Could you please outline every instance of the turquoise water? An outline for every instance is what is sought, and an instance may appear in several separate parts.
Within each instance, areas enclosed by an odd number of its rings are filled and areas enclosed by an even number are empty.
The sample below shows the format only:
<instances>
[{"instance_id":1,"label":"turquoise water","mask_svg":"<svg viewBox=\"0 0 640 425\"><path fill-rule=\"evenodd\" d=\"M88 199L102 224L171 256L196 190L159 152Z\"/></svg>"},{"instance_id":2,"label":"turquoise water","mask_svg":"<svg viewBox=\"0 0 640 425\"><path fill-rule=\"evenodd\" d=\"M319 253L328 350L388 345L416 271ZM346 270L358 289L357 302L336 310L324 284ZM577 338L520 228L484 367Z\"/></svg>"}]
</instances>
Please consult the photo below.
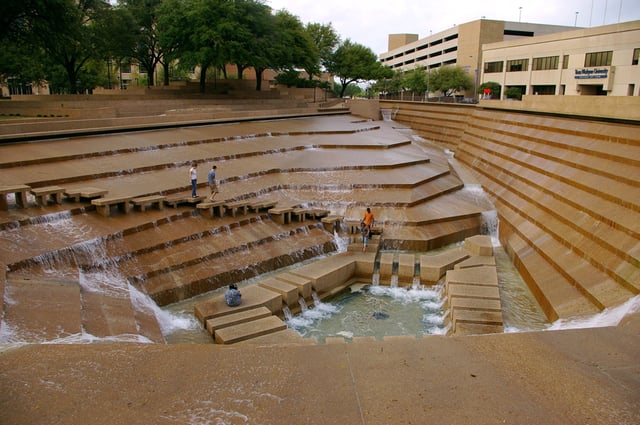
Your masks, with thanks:
<instances>
[{"instance_id":1,"label":"turquoise water","mask_svg":"<svg viewBox=\"0 0 640 425\"><path fill-rule=\"evenodd\" d=\"M408 288L355 284L334 297L328 302L316 302L313 307L296 316L287 319L287 325L305 338L316 338L320 343L331 337L341 337L348 340L358 337L373 337L379 340L386 336L412 335L417 337L436 334L446 334L448 327L445 318L447 313L443 311L442 286Z\"/></svg>"}]
</instances>

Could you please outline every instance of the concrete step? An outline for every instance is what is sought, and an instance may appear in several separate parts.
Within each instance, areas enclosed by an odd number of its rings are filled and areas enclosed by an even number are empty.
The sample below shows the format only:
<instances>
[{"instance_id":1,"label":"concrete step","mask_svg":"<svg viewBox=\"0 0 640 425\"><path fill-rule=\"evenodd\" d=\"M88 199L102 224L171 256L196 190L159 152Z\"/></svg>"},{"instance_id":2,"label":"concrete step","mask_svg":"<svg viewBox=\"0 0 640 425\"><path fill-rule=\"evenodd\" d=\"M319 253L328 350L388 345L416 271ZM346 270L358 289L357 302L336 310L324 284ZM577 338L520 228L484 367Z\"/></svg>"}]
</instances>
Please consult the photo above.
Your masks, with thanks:
<instances>
[{"instance_id":1,"label":"concrete step","mask_svg":"<svg viewBox=\"0 0 640 425\"><path fill-rule=\"evenodd\" d=\"M212 336L216 330L250 321L259 319L273 315L273 314L267 307L259 307L257 308L250 309L235 313L225 315L206 320L206 329Z\"/></svg>"},{"instance_id":2,"label":"concrete step","mask_svg":"<svg viewBox=\"0 0 640 425\"><path fill-rule=\"evenodd\" d=\"M275 238L271 236L263 239L259 243L235 245L227 250L209 254L199 261L195 261L176 267L163 269L163 273L154 275L137 283L160 305L164 305L194 296L236 282L256 276L262 273L286 266L322 253L330 252L335 246L332 235L314 227L305 232L297 232L285 237L280 236Z\"/></svg>"},{"instance_id":3,"label":"concrete step","mask_svg":"<svg viewBox=\"0 0 640 425\"><path fill-rule=\"evenodd\" d=\"M214 339L217 344L232 344L236 343L275 332L287 329L286 323L276 316L271 316L259 319L216 330L214 333Z\"/></svg>"},{"instance_id":4,"label":"concrete step","mask_svg":"<svg viewBox=\"0 0 640 425\"><path fill-rule=\"evenodd\" d=\"M81 335L82 329L80 286L77 281L61 279L48 279L44 277L32 280L8 279L4 291L4 311L3 326L20 337L20 341L15 342L38 343L52 341L72 335Z\"/></svg>"}]
</instances>

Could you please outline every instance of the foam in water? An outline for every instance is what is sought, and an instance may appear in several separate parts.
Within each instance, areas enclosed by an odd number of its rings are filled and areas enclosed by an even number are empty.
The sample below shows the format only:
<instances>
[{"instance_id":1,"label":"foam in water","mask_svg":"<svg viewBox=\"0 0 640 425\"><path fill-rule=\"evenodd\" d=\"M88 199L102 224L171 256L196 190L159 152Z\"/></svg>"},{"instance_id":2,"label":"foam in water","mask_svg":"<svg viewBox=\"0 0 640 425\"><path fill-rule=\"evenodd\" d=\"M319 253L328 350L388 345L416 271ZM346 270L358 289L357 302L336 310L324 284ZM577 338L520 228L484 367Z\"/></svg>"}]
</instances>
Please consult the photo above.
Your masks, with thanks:
<instances>
[{"instance_id":1,"label":"foam in water","mask_svg":"<svg viewBox=\"0 0 640 425\"><path fill-rule=\"evenodd\" d=\"M570 318L566 319L560 319L550 325L546 330L554 330L573 329L590 328L616 326L621 322L624 317L631 314L640 312L640 295L637 295L619 306L605 309L601 312L594 315Z\"/></svg>"},{"instance_id":2,"label":"foam in water","mask_svg":"<svg viewBox=\"0 0 640 425\"><path fill-rule=\"evenodd\" d=\"M288 320L288 325L302 336L322 339L332 336L341 336L349 339L355 336L369 336L382 337L386 335L409 335L446 334L448 330L446 323L446 314L442 312L443 303L442 294L443 290L442 286L423 288L405 288L354 284L349 292L345 292L328 302L315 301L313 307Z\"/></svg>"}]
</instances>

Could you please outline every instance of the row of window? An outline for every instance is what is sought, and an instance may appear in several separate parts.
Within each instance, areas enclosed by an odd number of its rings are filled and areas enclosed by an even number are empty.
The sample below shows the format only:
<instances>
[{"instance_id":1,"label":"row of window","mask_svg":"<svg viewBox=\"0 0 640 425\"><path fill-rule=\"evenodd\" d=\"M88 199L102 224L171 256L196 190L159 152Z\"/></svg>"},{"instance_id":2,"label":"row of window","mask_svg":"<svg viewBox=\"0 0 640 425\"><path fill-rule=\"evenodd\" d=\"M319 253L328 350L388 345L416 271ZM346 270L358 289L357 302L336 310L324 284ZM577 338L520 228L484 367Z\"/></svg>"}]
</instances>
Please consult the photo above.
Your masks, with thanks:
<instances>
[{"instance_id":1,"label":"row of window","mask_svg":"<svg viewBox=\"0 0 640 425\"><path fill-rule=\"evenodd\" d=\"M613 51L586 53L583 67L611 66L612 61ZM559 61L559 56L549 56L533 58L532 63L532 71L545 70L554 70L558 69ZM506 72L513 72L528 71L529 59L506 60ZM501 73L504 69L504 61L496 61L494 62L484 62L484 73ZM632 65L638 65L640 57L640 47L633 50ZM562 69L568 69L569 55L563 55Z\"/></svg>"},{"instance_id":2,"label":"row of window","mask_svg":"<svg viewBox=\"0 0 640 425\"><path fill-rule=\"evenodd\" d=\"M451 35L450 35L441 39L437 39L414 48L395 54L393 57L381 58L381 63L407 55L414 53L417 51L423 50L449 41L454 40L458 38L458 34L456 33ZM445 53L452 50L450 49L445 50ZM457 46L455 46L454 50L457 50ZM434 53L430 54L434 56Z\"/></svg>"}]
</instances>

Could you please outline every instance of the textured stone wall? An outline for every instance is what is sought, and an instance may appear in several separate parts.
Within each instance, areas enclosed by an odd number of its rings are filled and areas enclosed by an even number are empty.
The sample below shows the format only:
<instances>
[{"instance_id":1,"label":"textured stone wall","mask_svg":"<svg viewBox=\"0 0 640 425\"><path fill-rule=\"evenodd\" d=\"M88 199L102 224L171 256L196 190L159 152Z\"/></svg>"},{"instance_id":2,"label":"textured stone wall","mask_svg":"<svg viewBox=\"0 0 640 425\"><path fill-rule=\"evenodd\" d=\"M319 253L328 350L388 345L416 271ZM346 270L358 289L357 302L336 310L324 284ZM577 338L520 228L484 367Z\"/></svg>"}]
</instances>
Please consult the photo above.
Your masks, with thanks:
<instances>
[{"instance_id":1,"label":"textured stone wall","mask_svg":"<svg viewBox=\"0 0 640 425\"><path fill-rule=\"evenodd\" d=\"M525 279L550 320L582 314L591 314L622 303L640 292L640 125L500 110L491 110L473 106L394 102L381 102L381 106L397 109L395 121L411 127L424 138L454 152L456 158L470 169L492 199L498 212L500 240Z\"/></svg>"}]
</instances>

